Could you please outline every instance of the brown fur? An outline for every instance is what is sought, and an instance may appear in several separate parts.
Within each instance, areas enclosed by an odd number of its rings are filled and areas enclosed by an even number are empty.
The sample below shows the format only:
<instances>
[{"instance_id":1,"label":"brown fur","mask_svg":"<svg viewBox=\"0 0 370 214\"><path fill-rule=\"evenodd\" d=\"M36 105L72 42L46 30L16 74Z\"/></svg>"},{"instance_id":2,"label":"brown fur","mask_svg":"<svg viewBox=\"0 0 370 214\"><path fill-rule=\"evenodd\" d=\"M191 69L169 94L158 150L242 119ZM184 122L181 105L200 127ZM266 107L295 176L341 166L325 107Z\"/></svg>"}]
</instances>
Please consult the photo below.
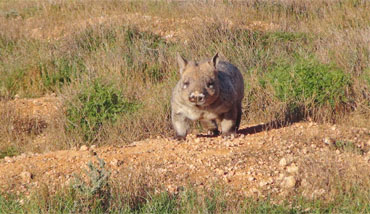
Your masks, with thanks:
<instances>
[{"instance_id":1,"label":"brown fur","mask_svg":"<svg viewBox=\"0 0 370 214\"><path fill-rule=\"evenodd\" d=\"M217 53L212 59L199 62L193 61L189 62L178 55L178 61L180 69L181 78L174 89L171 101L172 113L172 123L176 132L176 136L180 138L185 138L189 130L189 121L200 120L203 127L207 129L214 134L219 134L217 120L221 125L221 130L223 135L228 135L236 132L240 125L241 113L241 104L244 94L244 83L243 78L239 70L233 65L228 62L220 61Z\"/></svg>"}]
</instances>

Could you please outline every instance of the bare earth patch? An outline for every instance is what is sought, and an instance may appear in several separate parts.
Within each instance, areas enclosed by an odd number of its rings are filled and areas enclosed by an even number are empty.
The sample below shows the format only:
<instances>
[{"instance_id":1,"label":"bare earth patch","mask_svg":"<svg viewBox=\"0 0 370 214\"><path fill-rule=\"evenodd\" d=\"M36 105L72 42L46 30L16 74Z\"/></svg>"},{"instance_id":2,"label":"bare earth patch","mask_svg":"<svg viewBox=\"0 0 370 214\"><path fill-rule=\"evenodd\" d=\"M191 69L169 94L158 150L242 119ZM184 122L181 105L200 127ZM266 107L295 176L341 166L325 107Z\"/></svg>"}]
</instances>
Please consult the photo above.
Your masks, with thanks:
<instances>
[{"instance_id":1,"label":"bare earth patch","mask_svg":"<svg viewBox=\"0 0 370 214\"><path fill-rule=\"evenodd\" d=\"M167 138L148 139L125 146L108 146L99 148L84 146L70 150L51 152L40 154L29 153L14 157L6 157L0 161L0 190L13 193L29 193L45 183L51 191L68 184L74 180L73 173L81 174L89 161L97 162L97 157L104 159L107 167L112 173L112 179L118 181L127 178L133 174L145 171L148 177L143 179L160 181L162 186L171 192L176 192L182 187L190 184L195 187L208 188L217 183L226 185L231 191L240 193L247 196L285 196L299 191L309 198L325 196L332 193L330 187L332 178L339 176L348 181L359 181L366 182L370 173L370 142L369 129L359 128L352 128L304 122L300 122L286 127L264 131L260 131L261 126L244 126L241 130L239 135L233 139L213 138L190 135L186 141L177 141ZM339 147L336 142L350 142L351 148Z\"/></svg>"},{"instance_id":2,"label":"bare earth patch","mask_svg":"<svg viewBox=\"0 0 370 214\"><path fill-rule=\"evenodd\" d=\"M62 111L62 101L54 95L44 96L44 97L29 99L25 98L19 99L17 98L13 100L6 102L0 102L0 115L5 118L9 118L11 120L12 126L10 127L13 132L21 133L24 132L34 132L39 135L47 126L55 120Z\"/></svg>"},{"instance_id":3,"label":"bare earth patch","mask_svg":"<svg viewBox=\"0 0 370 214\"><path fill-rule=\"evenodd\" d=\"M32 17L24 20L20 19L15 20L20 31L24 32L29 37L36 39L43 39L49 41L58 40L62 40L76 32L80 32L89 27L100 25L129 24L137 27L141 31L151 32L160 36L169 41L186 41L188 36L187 34L196 26L214 23L216 21L206 17L180 18L165 18L156 16L152 16L138 13L127 13L125 14L113 14L106 16L99 16L88 18L79 18L71 20L67 22L63 22L56 24L51 24L46 20L40 22L35 20L36 18ZM278 29L279 26L273 23L269 23L262 21L247 21L249 22L235 24L232 20L224 19L221 24L228 28L234 28L252 30L272 31ZM6 19L2 21L8 22Z\"/></svg>"}]
</instances>

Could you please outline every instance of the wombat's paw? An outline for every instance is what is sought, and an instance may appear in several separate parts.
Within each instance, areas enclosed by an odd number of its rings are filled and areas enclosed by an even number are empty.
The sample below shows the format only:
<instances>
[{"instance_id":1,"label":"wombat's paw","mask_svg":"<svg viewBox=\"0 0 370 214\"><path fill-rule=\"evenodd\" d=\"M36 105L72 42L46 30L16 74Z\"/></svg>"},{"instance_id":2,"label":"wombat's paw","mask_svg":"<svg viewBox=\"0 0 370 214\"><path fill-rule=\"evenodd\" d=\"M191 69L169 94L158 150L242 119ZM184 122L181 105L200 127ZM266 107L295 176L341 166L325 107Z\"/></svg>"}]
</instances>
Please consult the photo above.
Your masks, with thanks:
<instances>
[{"instance_id":1,"label":"wombat's paw","mask_svg":"<svg viewBox=\"0 0 370 214\"><path fill-rule=\"evenodd\" d=\"M222 133L223 138L226 139L230 139L231 140L235 138L236 137L236 133L230 132L228 133Z\"/></svg>"},{"instance_id":2,"label":"wombat's paw","mask_svg":"<svg viewBox=\"0 0 370 214\"><path fill-rule=\"evenodd\" d=\"M180 141L186 140L186 136L182 136L176 135L172 138L175 140Z\"/></svg>"},{"instance_id":3,"label":"wombat's paw","mask_svg":"<svg viewBox=\"0 0 370 214\"><path fill-rule=\"evenodd\" d=\"M207 135L214 136L219 136L220 135L220 131L216 129L217 130L208 130Z\"/></svg>"}]
</instances>

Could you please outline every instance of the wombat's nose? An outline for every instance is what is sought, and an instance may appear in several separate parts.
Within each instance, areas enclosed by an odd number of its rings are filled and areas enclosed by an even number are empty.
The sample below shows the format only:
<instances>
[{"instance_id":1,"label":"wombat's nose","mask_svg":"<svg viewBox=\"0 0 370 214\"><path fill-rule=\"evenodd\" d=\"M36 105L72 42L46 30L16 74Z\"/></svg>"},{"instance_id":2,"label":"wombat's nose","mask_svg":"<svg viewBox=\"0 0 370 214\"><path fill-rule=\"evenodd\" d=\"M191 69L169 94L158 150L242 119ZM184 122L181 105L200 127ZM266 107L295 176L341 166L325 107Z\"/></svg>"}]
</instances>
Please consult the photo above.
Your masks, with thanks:
<instances>
[{"instance_id":1,"label":"wombat's nose","mask_svg":"<svg viewBox=\"0 0 370 214\"><path fill-rule=\"evenodd\" d=\"M192 92L194 93L191 93L189 97L189 101L194 103L203 102L205 98L205 95L202 93L196 92Z\"/></svg>"}]
</instances>

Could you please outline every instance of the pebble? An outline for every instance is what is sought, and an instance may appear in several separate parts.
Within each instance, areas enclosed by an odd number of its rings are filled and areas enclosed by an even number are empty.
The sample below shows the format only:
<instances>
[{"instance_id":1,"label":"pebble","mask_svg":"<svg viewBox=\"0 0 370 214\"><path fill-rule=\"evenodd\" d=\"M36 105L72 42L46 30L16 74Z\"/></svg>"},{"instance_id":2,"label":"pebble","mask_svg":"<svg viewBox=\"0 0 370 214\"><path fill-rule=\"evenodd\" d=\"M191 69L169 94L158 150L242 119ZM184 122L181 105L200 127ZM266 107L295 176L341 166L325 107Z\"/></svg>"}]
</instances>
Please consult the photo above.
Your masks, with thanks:
<instances>
[{"instance_id":1,"label":"pebble","mask_svg":"<svg viewBox=\"0 0 370 214\"><path fill-rule=\"evenodd\" d=\"M282 187L287 188L293 188L296 184L296 178L295 180L294 176L287 176L289 177L285 177L282 182L281 185Z\"/></svg>"},{"instance_id":2,"label":"pebble","mask_svg":"<svg viewBox=\"0 0 370 214\"><path fill-rule=\"evenodd\" d=\"M292 166L287 167L287 172L289 173L293 173L291 174L296 173L297 173L299 169L295 164L290 165Z\"/></svg>"},{"instance_id":3,"label":"pebble","mask_svg":"<svg viewBox=\"0 0 370 214\"><path fill-rule=\"evenodd\" d=\"M287 162L285 158L283 158L279 161L279 165L283 167L285 167L287 164Z\"/></svg>"},{"instance_id":4,"label":"pebble","mask_svg":"<svg viewBox=\"0 0 370 214\"><path fill-rule=\"evenodd\" d=\"M123 161L119 160L118 160L114 158L110 163L112 166L119 167L121 164L122 166Z\"/></svg>"},{"instance_id":5,"label":"pebble","mask_svg":"<svg viewBox=\"0 0 370 214\"><path fill-rule=\"evenodd\" d=\"M22 177L23 182L24 182L28 183L32 180L33 176L30 172L26 171L23 171L20 175L21 179Z\"/></svg>"},{"instance_id":6,"label":"pebble","mask_svg":"<svg viewBox=\"0 0 370 214\"><path fill-rule=\"evenodd\" d=\"M267 182L265 181L261 181L260 183L259 181L259 186L262 187L266 186L267 184Z\"/></svg>"},{"instance_id":7,"label":"pebble","mask_svg":"<svg viewBox=\"0 0 370 214\"><path fill-rule=\"evenodd\" d=\"M80 147L80 151L87 151L89 148L85 145L83 145Z\"/></svg>"},{"instance_id":8,"label":"pebble","mask_svg":"<svg viewBox=\"0 0 370 214\"><path fill-rule=\"evenodd\" d=\"M12 162L12 158L11 158L7 156L5 156L4 159L7 163L11 163Z\"/></svg>"},{"instance_id":9,"label":"pebble","mask_svg":"<svg viewBox=\"0 0 370 214\"><path fill-rule=\"evenodd\" d=\"M251 188L250 191L250 192L254 193L258 193L259 191L259 190L255 188Z\"/></svg>"},{"instance_id":10,"label":"pebble","mask_svg":"<svg viewBox=\"0 0 370 214\"><path fill-rule=\"evenodd\" d=\"M328 145L330 145L334 143L334 140L328 137L325 137L323 140L324 143Z\"/></svg>"}]
</instances>

